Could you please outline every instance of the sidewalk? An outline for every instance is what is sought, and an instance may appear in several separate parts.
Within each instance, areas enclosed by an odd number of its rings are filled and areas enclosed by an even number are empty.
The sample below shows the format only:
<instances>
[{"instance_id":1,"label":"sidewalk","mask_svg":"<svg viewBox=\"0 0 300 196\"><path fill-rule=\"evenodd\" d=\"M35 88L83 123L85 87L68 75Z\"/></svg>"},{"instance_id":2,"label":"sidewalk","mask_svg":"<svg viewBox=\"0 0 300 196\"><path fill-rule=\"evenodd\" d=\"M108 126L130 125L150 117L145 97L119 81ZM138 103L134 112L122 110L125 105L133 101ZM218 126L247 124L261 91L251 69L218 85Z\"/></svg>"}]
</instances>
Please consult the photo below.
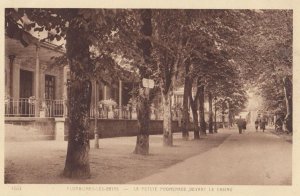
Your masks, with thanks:
<instances>
[{"instance_id":1,"label":"sidewalk","mask_svg":"<svg viewBox=\"0 0 300 196\"><path fill-rule=\"evenodd\" d=\"M208 151L219 146L231 133L220 130L220 133L211 135L211 133L199 140L192 140L194 134L190 132L190 141L185 141L181 139L181 133L174 134L174 147L162 147L162 135L150 135L150 155L146 156L137 155L132 153L134 149L136 141L136 137L126 137L99 139L100 149L93 149L94 141L91 141L90 160L90 165L92 177L87 180L77 180L64 178L59 175L63 171L67 149L67 142L59 141L5 142L5 183L14 183L61 184L77 183L88 184L121 184L140 179L159 172L163 169L183 161L188 158Z\"/></svg>"},{"instance_id":2,"label":"sidewalk","mask_svg":"<svg viewBox=\"0 0 300 196\"><path fill-rule=\"evenodd\" d=\"M199 184L228 185L291 185L292 181L292 145L278 137L268 132L257 132L248 129L243 134L239 134L234 130L226 131L225 129L224 133L230 132L231 134L221 145L206 152L189 158L182 162L176 164L158 173L136 181L129 182L129 184Z\"/></svg>"},{"instance_id":3,"label":"sidewalk","mask_svg":"<svg viewBox=\"0 0 300 196\"><path fill-rule=\"evenodd\" d=\"M181 184L260 185L290 185L292 181L291 177L292 171L292 146L290 142L286 142L284 139L273 134L268 130L265 132L257 132L249 127L243 134L238 134L237 129L220 129L218 134L208 134L199 140L193 140L193 133L190 133L190 141L185 141L181 139L181 133L174 134L174 147L162 147L162 135L155 135L150 136L150 155L146 156L137 155L132 153L135 147L136 137L125 137L102 139L99 141L100 145L100 149L93 149L94 141L91 141L90 160L90 165L92 177L86 180L79 180L65 178L59 175L63 170L66 156L67 146L67 142L49 141L19 142L5 142L5 183L48 184L162 184Z\"/></svg>"}]
</instances>

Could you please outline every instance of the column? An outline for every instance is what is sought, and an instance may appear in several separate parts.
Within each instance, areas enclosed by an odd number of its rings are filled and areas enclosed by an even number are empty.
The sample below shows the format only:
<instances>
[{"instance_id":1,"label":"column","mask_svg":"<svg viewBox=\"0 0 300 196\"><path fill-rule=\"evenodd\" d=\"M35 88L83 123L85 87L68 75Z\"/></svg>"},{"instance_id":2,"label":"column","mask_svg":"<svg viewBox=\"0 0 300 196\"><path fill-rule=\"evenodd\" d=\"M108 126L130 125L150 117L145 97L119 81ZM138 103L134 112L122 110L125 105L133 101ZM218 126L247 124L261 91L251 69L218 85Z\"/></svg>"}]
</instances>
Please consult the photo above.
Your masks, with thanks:
<instances>
[{"instance_id":1,"label":"column","mask_svg":"<svg viewBox=\"0 0 300 196\"><path fill-rule=\"evenodd\" d=\"M16 58L14 61L13 73L11 74L13 75L12 82L13 85L12 90L13 99L18 100L20 97L20 66L22 62L20 59Z\"/></svg>"},{"instance_id":2,"label":"column","mask_svg":"<svg viewBox=\"0 0 300 196\"><path fill-rule=\"evenodd\" d=\"M35 96L36 100L35 107L35 117L38 117L39 115L40 110L39 105L40 97L39 92L40 84L39 86L40 80L39 82L40 73L40 69L39 54L39 50L40 50L39 46L36 46L36 59L35 76Z\"/></svg>"},{"instance_id":3,"label":"column","mask_svg":"<svg viewBox=\"0 0 300 196\"><path fill-rule=\"evenodd\" d=\"M107 87L105 83L104 88L104 100L108 99L107 98Z\"/></svg>"},{"instance_id":4,"label":"column","mask_svg":"<svg viewBox=\"0 0 300 196\"><path fill-rule=\"evenodd\" d=\"M68 86L67 87L68 83L67 85L68 80L67 75L69 71L69 65L65 65L63 69L63 108L64 106L63 111L63 116L66 117L67 117L68 113L67 108L67 103L68 97L67 92L68 94L67 90Z\"/></svg>"},{"instance_id":5,"label":"column","mask_svg":"<svg viewBox=\"0 0 300 196\"><path fill-rule=\"evenodd\" d=\"M122 118L122 80L119 80L119 118Z\"/></svg>"},{"instance_id":6,"label":"column","mask_svg":"<svg viewBox=\"0 0 300 196\"><path fill-rule=\"evenodd\" d=\"M9 94L12 99L13 97L13 79L14 81L13 77L14 75L13 73L14 69L14 65L15 55L9 55L9 73L10 71L9 78ZM5 77L7 77L6 75Z\"/></svg>"}]
</instances>

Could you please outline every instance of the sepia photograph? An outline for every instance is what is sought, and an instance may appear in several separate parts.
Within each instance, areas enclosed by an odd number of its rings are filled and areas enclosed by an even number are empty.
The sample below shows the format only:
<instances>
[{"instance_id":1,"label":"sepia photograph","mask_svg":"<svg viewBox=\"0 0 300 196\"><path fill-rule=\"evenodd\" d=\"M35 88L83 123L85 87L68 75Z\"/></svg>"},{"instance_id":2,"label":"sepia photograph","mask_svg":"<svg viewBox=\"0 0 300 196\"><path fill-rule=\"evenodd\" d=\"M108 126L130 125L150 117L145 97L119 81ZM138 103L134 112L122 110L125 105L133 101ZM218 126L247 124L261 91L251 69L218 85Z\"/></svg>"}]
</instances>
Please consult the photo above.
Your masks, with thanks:
<instances>
[{"instance_id":1,"label":"sepia photograph","mask_svg":"<svg viewBox=\"0 0 300 196\"><path fill-rule=\"evenodd\" d=\"M291 188L295 182L293 175L293 79L293 36L294 9L249 9L123 8L93 8L12 6L3 8L4 15L2 69L5 76L3 80L3 153L4 157L3 174L4 184L13 190L24 189L24 185L65 185L67 191L82 191L103 193L129 191L137 193L162 192L177 193L232 192L235 186L277 186Z\"/></svg>"}]
</instances>

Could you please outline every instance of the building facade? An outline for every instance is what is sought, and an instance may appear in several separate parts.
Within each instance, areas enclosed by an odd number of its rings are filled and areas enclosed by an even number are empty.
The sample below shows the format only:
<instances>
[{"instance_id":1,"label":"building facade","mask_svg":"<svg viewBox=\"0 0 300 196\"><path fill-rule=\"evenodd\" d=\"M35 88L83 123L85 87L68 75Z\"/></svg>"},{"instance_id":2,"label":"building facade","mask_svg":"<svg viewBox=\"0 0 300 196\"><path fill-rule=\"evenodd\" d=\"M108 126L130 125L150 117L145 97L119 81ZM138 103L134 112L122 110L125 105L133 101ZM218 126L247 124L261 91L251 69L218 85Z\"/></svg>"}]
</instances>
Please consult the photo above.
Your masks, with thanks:
<instances>
[{"instance_id":1,"label":"building facade","mask_svg":"<svg viewBox=\"0 0 300 196\"><path fill-rule=\"evenodd\" d=\"M32 134L46 135L46 138L65 138L66 132L66 119L68 115L67 104L67 83L70 71L68 65L54 65L54 57L62 57L65 53L64 49L50 43L42 42L37 41L25 47L19 40L5 36L5 67L4 65L5 77L5 136L14 138L17 135L21 134L22 130L29 130L24 133L25 137L29 136ZM103 125L114 120L118 123L124 124L125 120L137 120L136 105L135 100L132 99L131 90L137 85L135 81L126 81L116 80L110 85L97 81L92 81L92 92L90 114L91 122L94 119L102 120ZM163 112L159 95L154 101L151 107L151 120L161 120L153 123L158 123L161 130L162 128L162 122ZM173 103L178 102L180 98L173 96ZM172 120L178 120L175 115ZM16 125L23 125L17 129ZM129 124L134 122L128 122Z\"/></svg>"},{"instance_id":2,"label":"building facade","mask_svg":"<svg viewBox=\"0 0 300 196\"><path fill-rule=\"evenodd\" d=\"M51 63L53 62L52 57L57 57L63 55L64 51L62 50L57 50L55 45L49 43L45 43L38 45L29 45L28 47L24 47L19 41L5 36L5 116L16 117L28 117L63 116L63 100L66 92L65 91L64 83L66 80L66 71L64 66L58 67L51 67ZM51 108L51 111L42 111L41 109L47 106L50 108L50 105L55 105L55 108Z\"/></svg>"},{"instance_id":3,"label":"building facade","mask_svg":"<svg viewBox=\"0 0 300 196\"><path fill-rule=\"evenodd\" d=\"M6 36L5 39L5 117L66 117L67 113L66 103L67 97L67 81L69 77L69 70L68 65L53 66L54 61L53 57L60 57L66 52L62 49L57 49L56 45L48 43L42 43L38 45L32 44L26 47L21 44L19 40L13 39ZM110 85L106 85L100 82L93 83L92 100L92 106L99 108L101 104L101 100L111 100L113 103L113 108L126 109L121 106L126 106L129 102L131 97L130 92L132 85L130 82L123 82L119 80ZM105 104L102 103L103 109Z\"/></svg>"}]
</instances>

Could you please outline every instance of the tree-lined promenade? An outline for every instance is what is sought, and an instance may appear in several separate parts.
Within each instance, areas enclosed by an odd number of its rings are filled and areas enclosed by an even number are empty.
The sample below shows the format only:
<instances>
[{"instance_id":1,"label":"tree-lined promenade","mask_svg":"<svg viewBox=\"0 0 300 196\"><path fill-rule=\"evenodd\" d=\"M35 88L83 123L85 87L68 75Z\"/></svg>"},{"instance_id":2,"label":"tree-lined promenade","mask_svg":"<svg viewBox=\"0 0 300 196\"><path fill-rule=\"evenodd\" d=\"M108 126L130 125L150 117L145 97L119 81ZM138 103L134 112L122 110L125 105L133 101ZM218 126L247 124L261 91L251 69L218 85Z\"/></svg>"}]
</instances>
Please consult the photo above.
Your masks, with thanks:
<instances>
[{"instance_id":1,"label":"tree-lined promenade","mask_svg":"<svg viewBox=\"0 0 300 196\"><path fill-rule=\"evenodd\" d=\"M30 42L30 36L27 31L49 32L47 38L41 41L65 40L66 55L56 60L56 67L67 63L70 67L70 80L68 84L69 135L67 155L63 174L67 177L74 178L89 178L91 174L89 159L90 143L88 135L89 125L89 114L91 102L92 81L101 81L108 84L112 82L112 78L119 79L126 77L124 70L131 72L133 79L139 81L139 85L131 92L137 102L137 116L139 128L134 153L144 155L149 154L149 136L150 106L154 99L159 96L162 100L163 112L163 146L173 146L173 136L171 126L172 117L171 113L172 97L175 87L184 86L184 92L182 110L182 138L186 140L191 137L196 140L206 133L206 128L211 133L217 132L216 121L216 112L227 114L231 125L235 116L245 109L247 102L247 91L252 89L263 98L261 109L272 113L280 112L285 114L285 123L288 131L292 133L292 10L171 10L141 9L137 10L88 9L5 9L5 22L6 32L9 37L18 39L24 44L40 44ZM144 78L153 80L155 84L153 89L146 88L141 84ZM204 112L204 102L205 98L209 104L209 120L205 123ZM189 136L190 109L193 117L193 136ZM120 65L118 59L122 59L127 65Z\"/></svg>"},{"instance_id":2,"label":"tree-lined promenade","mask_svg":"<svg viewBox=\"0 0 300 196\"><path fill-rule=\"evenodd\" d=\"M12 184L48 184L47 188L53 184L74 184L69 186L83 187L87 186L98 187L119 187L119 191L126 192L127 190L114 184L135 184L141 186L148 183L152 187L173 187L186 184L190 187L208 185L292 185L292 144L270 133L270 128L265 133L249 128L243 134L239 134L236 128L230 129L219 129L217 134L208 134L199 140L188 139L189 141L183 140L181 133L174 133L173 137L175 147L169 148L162 145L161 135L153 135L149 136L150 156L142 156L130 152L135 146L136 137L126 137L104 138L100 140L100 149L90 148L90 156L91 178L85 179L66 178L59 175L64 164L67 146L67 142L63 141L11 141L5 143L5 183ZM292 138L289 135L288 141Z\"/></svg>"}]
</instances>

